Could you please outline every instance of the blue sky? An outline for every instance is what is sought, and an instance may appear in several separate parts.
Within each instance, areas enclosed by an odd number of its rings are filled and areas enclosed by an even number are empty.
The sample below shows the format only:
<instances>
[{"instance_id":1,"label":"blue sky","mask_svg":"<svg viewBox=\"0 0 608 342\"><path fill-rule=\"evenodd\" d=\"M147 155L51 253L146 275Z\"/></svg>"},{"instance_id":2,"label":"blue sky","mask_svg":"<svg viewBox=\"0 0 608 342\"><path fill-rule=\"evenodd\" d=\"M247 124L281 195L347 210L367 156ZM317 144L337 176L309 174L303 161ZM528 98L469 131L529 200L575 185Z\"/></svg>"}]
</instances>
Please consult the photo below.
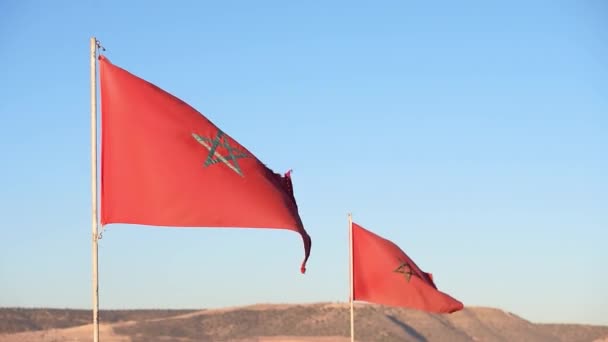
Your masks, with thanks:
<instances>
[{"instance_id":1,"label":"blue sky","mask_svg":"<svg viewBox=\"0 0 608 342\"><path fill-rule=\"evenodd\" d=\"M273 2L23 1L0 1L0 218L0 306L91 307L91 271L89 161L89 37L98 36L112 62L152 82L191 104L277 172L293 168L296 197L314 245L306 276L298 272L303 252L299 235L281 230L158 228L122 225L107 226L100 244L100 308L205 308L257 303L344 301L348 300L347 213L351 210L355 221L400 245L426 271L434 274L438 287L469 305L499 307L534 321L608 324L608 134L608 5L602 1L453 1L313 2Z\"/></svg>"}]
</instances>

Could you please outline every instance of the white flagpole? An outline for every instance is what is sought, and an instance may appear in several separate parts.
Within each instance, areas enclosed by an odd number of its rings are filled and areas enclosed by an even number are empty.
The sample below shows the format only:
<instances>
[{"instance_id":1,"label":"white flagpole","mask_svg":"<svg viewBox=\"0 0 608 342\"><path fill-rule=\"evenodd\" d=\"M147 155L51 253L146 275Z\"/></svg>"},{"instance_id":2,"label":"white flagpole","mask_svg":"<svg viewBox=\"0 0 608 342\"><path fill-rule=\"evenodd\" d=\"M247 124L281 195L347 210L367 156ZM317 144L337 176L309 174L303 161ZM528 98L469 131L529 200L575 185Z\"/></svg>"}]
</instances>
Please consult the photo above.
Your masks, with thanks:
<instances>
[{"instance_id":1,"label":"white flagpole","mask_svg":"<svg viewBox=\"0 0 608 342\"><path fill-rule=\"evenodd\" d=\"M93 320L93 342L99 342L99 319L98 315L99 309L98 269L98 227L97 204L97 101L96 78L96 67L97 41L95 37L90 37L90 73L91 117L91 182L92 216L92 266L93 270L92 274Z\"/></svg>"},{"instance_id":2,"label":"white flagpole","mask_svg":"<svg viewBox=\"0 0 608 342\"><path fill-rule=\"evenodd\" d=\"M348 215L349 245L349 261L350 279L349 283L350 291L350 326L351 342L354 342L354 293L353 267L353 247L352 224L352 215L350 212Z\"/></svg>"}]
</instances>

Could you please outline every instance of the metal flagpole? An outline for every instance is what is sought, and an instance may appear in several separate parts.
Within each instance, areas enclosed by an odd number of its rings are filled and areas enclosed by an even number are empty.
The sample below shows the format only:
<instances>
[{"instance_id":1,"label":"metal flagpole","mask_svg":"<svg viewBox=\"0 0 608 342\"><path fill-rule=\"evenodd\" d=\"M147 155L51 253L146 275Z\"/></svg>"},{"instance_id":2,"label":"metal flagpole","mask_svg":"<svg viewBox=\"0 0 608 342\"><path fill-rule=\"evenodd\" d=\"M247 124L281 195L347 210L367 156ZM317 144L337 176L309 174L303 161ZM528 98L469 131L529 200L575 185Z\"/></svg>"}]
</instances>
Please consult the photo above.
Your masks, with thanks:
<instances>
[{"instance_id":1,"label":"metal flagpole","mask_svg":"<svg viewBox=\"0 0 608 342\"><path fill-rule=\"evenodd\" d=\"M96 78L97 41L95 37L90 37L90 73L91 117L91 124L90 128L91 132L91 182L92 216L92 266L93 270L92 274L93 318L93 342L99 342L99 319L98 315L99 309L98 269L98 225L97 202L97 101Z\"/></svg>"},{"instance_id":2,"label":"metal flagpole","mask_svg":"<svg viewBox=\"0 0 608 342\"><path fill-rule=\"evenodd\" d=\"M354 293L353 267L353 247L352 224L352 215L350 212L348 215L349 245L349 259L350 279L349 283L350 289L350 326L351 342L354 342Z\"/></svg>"}]
</instances>

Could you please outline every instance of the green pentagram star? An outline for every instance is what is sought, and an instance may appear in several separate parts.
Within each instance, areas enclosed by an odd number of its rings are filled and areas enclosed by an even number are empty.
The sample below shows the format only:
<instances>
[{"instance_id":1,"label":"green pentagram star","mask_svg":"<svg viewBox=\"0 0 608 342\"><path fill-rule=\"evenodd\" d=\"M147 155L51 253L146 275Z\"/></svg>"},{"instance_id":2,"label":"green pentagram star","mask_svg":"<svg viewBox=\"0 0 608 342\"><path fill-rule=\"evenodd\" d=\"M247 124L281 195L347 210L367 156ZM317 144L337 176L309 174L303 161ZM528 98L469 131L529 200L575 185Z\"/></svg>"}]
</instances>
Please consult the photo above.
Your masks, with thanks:
<instances>
[{"instance_id":1,"label":"green pentagram star","mask_svg":"<svg viewBox=\"0 0 608 342\"><path fill-rule=\"evenodd\" d=\"M413 274L414 275L415 274L412 270L411 266L407 262L399 260L400 261L400 265L394 270L392 271L394 272L403 274L404 276L407 280L409 282Z\"/></svg>"},{"instance_id":2,"label":"green pentagram star","mask_svg":"<svg viewBox=\"0 0 608 342\"><path fill-rule=\"evenodd\" d=\"M209 151L206 159L204 165L206 168L219 162L223 163L242 177L244 177L237 159L251 157L247 154L230 145L228 139L224 138L225 133L218 129L217 135L213 140L209 138L201 136L195 133L191 134L195 139ZM229 154L226 156L222 156L217 150L220 145L224 147Z\"/></svg>"}]
</instances>

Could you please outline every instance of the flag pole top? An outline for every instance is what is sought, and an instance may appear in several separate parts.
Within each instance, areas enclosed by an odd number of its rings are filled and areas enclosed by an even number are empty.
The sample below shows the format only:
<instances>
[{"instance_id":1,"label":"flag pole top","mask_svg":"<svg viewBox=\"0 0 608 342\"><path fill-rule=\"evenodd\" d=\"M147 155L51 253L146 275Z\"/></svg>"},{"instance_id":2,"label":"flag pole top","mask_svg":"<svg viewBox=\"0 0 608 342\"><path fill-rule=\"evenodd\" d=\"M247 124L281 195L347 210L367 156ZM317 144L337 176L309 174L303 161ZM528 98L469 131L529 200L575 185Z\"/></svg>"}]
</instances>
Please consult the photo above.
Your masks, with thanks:
<instances>
[{"instance_id":1,"label":"flag pole top","mask_svg":"<svg viewBox=\"0 0 608 342\"><path fill-rule=\"evenodd\" d=\"M91 41L94 41L95 46L97 50L102 51L106 51L105 47L102 46L100 40L98 40L95 36L91 36Z\"/></svg>"}]
</instances>

